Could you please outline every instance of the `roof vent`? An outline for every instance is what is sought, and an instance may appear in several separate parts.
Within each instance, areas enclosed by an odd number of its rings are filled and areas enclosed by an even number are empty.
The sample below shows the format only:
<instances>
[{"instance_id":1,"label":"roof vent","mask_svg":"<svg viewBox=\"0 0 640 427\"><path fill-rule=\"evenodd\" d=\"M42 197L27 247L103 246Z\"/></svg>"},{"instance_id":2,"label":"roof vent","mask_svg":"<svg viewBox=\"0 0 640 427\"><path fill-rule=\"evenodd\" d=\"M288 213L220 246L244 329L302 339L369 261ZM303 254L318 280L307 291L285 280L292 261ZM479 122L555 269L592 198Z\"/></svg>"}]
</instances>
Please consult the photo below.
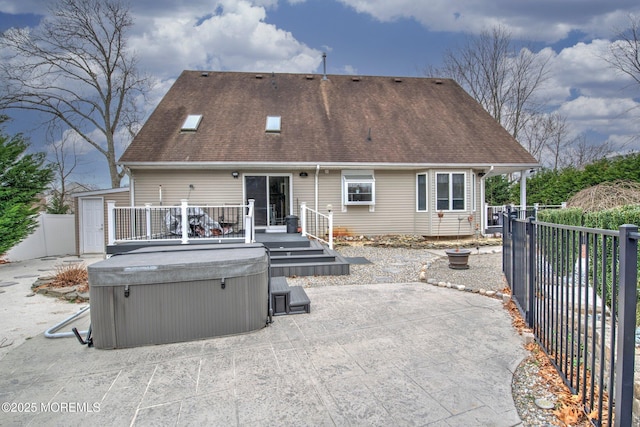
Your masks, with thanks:
<instances>
[{"instance_id":1,"label":"roof vent","mask_svg":"<svg viewBox=\"0 0 640 427\"><path fill-rule=\"evenodd\" d=\"M312 75L307 75L304 77L308 80L313 80L314 78L314 76Z\"/></svg>"},{"instance_id":2,"label":"roof vent","mask_svg":"<svg viewBox=\"0 0 640 427\"><path fill-rule=\"evenodd\" d=\"M353 76L351 79L352 81L357 82L361 80L361 77L357 76Z\"/></svg>"},{"instance_id":3,"label":"roof vent","mask_svg":"<svg viewBox=\"0 0 640 427\"><path fill-rule=\"evenodd\" d=\"M209 75L209 73L207 72L202 72L201 75L201 77L208 77Z\"/></svg>"},{"instance_id":4,"label":"roof vent","mask_svg":"<svg viewBox=\"0 0 640 427\"><path fill-rule=\"evenodd\" d=\"M322 56L323 60L323 80L327 80L326 63L327 54L325 53L324 52Z\"/></svg>"},{"instance_id":5,"label":"roof vent","mask_svg":"<svg viewBox=\"0 0 640 427\"><path fill-rule=\"evenodd\" d=\"M262 79L263 77L263 75L261 74L256 74L255 77L257 79Z\"/></svg>"},{"instance_id":6,"label":"roof vent","mask_svg":"<svg viewBox=\"0 0 640 427\"><path fill-rule=\"evenodd\" d=\"M435 84L439 85L443 84L443 81L439 79L436 79L435 82Z\"/></svg>"},{"instance_id":7,"label":"roof vent","mask_svg":"<svg viewBox=\"0 0 640 427\"><path fill-rule=\"evenodd\" d=\"M402 78L394 78L394 82L399 83L403 81Z\"/></svg>"}]
</instances>

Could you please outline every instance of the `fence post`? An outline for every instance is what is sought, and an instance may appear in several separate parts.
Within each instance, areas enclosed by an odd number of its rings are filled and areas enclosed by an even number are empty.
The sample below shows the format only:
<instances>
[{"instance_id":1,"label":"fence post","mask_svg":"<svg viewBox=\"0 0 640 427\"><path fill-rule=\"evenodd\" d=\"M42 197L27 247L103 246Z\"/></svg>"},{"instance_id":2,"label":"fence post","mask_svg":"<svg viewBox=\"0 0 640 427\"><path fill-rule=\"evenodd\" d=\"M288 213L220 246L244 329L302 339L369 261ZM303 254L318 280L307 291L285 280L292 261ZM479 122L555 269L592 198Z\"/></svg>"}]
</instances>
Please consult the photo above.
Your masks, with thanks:
<instances>
[{"instance_id":1,"label":"fence post","mask_svg":"<svg viewBox=\"0 0 640 427\"><path fill-rule=\"evenodd\" d=\"M508 209L508 222L507 220L508 227L510 250L510 256L511 254L509 277L512 282L510 286L513 295L514 291L514 282L513 284L514 276L514 272L516 264L516 252L514 248L514 244L513 233L514 222L518 219L518 211L513 207Z\"/></svg>"},{"instance_id":2,"label":"fence post","mask_svg":"<svg viewBox=\"0 0 640 427\"><path fill-rule=\"evenodd\" d=\"M306 210L307 210L306 202L301 202L300 207L300 213L301 233L301 237L305 237L307 233L307 227L306 220L307 214Z\"/></svg>"},{"instance_id":3,"label":"fence post","mask_svg":"<svg viewBox=\"0 0 640 427\"><path fill-rule=\"evenodd\" d=\"M151 203L145 203L145 209L146 229L146 236L147 240L151 240Z\"/></svg>"},{"instance_id":4,"label":"fence post","mask_svg":"<svg viewBox=\"0 0 640 427\"><path fill-rule=\"evenodd\" d=\"M181 199L181 232L182 236L181 243L184 244L188 244L188 232L189 228L188 209L188 199Z\"/></svg>"},{"instance_id":5,"label":"fence post","mask_svg":"<svg viewBox=\"0 0 640 427\"><path fill-rule=\"evenodd\" d=\"M528 217L527 228L528 241L525 249L528 271L527 275L528 277L527 313L527 318L526 320L529 327L532 328L534 323L535 277L535 259L536 249L535 226L533 223L535 219L534 217Z\"/></svg>"},{"instance_id":6,"label":"fence post","mask_svg":"<svg viewBox=\"0 0 640 427\"><path fill-rule=\"evenodd\" d=\"M108 240L108 245L110 246L115 244L116 231L115 216L115 206L116 202L112 200L107 200L107 218Z\"/></svg>"},{"instance_id":7,"label":"fence post","mask_svg":"<svg viewBox=\"0 0 640 427\"><path fill-rule=\"evenodd\" d=\"M637 252L638 248L637 235L635 239L629 234L638 232L638 226L626 224L619 227L619 239L620 244L619 263L620 278L619 285L618 328L618 338L616 352L615 393L614 397L615 413L615 425L619 427L627 427L632 425L632 415L634 387L635 332L637 293Z\"/></svg>"},{"instance_id":8,"label":"fence post","mask_svg":"<svg viewBox=\"0 0 640 427\"><path fill-rule=\"evenodd\" d=\"M502 239L503 243L502 258L503 274L507 275L506 274L505 267L507 265L506 261L506 257L508 253L507 248L508 240L507 238L509 217L507 209L506 211L504 208L500 215L502 224Z\"/></svg>"}]
</instances>

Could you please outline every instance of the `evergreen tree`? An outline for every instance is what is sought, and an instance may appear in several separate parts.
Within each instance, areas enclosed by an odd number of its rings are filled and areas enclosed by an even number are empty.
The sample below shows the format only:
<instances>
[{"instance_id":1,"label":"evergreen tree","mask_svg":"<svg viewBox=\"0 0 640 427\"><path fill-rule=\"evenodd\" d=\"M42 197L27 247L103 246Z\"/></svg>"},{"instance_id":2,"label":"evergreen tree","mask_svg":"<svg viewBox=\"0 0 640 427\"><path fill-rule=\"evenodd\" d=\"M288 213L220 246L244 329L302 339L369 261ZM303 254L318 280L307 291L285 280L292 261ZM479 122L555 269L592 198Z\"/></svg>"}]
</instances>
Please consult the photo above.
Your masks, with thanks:
<instances>
[{"instance_id":1,"label":"evergreen tree","mask_svg":"<svg viewBox=\"0 0 640 427\"><path fill-rule=\"evenodd\" d=\"M511 185L506 176L502 175L490 177L485 180L485 200L488 205L493 206L499 206L509 204L512 200L510 190Z\"/></svg>"},{"instance_id":2,"label":"evergreen tree","mask_svg":"<svg viewBox=\"0 0 640 427\"><path fill-rule=\"evenodd\" d=\"M538 203L545 205L557 205L568 200L579 191L604 182L610 182L621 180L640 182L640 154L632 154L624 156L602 159L587 165L582 169L571 167L558 170L543 169L527 180L527 196L529 204ZM518 189L512 188L512 197Z\"/></svg>"},{"instance_id":3,"label":"evergreen tree","mask_svg":"<svg viewBox=\"0 0 640 427\"><path fill-rule=\"evenodd\" d=\"M37 224L36 218L38 213L37 201L39 195L45 191L52 178L52 171L50 167L45 165L45 153L26 153L29 145L21 135L11 136L6 135L0 130L0 254L4 253L21 241L33 231ZM4 120L0 116L0 123Z\"/></svg>"}]
</instances>

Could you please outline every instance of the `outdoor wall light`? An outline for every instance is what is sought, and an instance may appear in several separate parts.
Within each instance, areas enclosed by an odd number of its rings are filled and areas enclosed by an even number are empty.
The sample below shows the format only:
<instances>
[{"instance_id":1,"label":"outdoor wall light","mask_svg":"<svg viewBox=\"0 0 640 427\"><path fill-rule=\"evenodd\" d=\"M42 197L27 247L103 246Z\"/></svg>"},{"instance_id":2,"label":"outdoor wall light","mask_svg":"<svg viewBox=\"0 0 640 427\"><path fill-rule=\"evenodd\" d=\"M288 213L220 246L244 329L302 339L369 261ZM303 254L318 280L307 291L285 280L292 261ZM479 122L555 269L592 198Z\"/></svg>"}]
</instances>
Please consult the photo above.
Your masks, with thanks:
<instances>
[{"instance_id":1,"label":"outdoor wall light","mask_svg":"<svg viewBox=\"0 0 640 427\"><path fill-rule=\"evenodd\" d=\"M479 172L478 175L478 177L482 178L483 177L487 174L484 172Z\"/></svg>"},{"instance_id":2,"label":"outdoor wall light","mask_svg":"<svg viewBox=\"0 0 640 427\"><path fill-rule=\"evenodd\" d=\"M239 172L237 171L233 171L231 174L234 179L238 179L239 177Z\"/></svg>"},{"instance_id":3,"label":"outdoor wall light","mask_svg":"<svg viewBox=\"0 0 640 427\"><path fill-rule=\"evenodd\" d=\"M308 173L306 172L300 172L299 175L301 177L307 177L308 175Z\"/></svg>"}]
</instances>

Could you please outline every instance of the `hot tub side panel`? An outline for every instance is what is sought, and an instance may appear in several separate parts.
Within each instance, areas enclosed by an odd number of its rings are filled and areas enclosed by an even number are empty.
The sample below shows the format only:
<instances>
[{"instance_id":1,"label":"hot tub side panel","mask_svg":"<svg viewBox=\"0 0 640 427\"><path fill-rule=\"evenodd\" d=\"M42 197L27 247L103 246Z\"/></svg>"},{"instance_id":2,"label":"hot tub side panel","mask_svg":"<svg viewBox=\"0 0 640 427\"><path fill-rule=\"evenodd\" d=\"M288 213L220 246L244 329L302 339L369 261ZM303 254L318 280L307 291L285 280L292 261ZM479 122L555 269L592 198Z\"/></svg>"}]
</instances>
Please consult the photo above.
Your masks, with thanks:
<instances>
[{"instance_id":1,"label":"hot tub side panel","mask_svg":"<svg viewBox=\"0 0 640 427\"><path fill-rule=\"evenodd\" d=\"M98 348L119 348L187 341L226 335L250 332L265 327L268 313L268 270L251 275L228 278L222 279L195 280L187 282L128 285L128 296L125 295L126 285L102 286L91 290L92 307L91 312L94 345Z\"/></svg>"}]
</instances>

